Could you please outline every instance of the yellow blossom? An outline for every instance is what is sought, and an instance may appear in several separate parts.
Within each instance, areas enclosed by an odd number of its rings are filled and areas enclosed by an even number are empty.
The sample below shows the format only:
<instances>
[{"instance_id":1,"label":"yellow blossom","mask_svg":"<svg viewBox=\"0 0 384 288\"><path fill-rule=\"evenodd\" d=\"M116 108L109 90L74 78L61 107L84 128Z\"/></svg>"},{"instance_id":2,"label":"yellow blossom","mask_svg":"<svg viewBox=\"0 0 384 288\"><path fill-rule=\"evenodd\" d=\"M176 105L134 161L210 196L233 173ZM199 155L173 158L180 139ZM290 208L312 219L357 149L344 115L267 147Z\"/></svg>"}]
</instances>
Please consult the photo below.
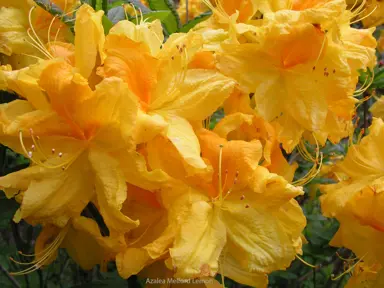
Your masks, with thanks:
<instances>
[{"instance_id":1,"label":"yellow blossom","mask_svg":"<svg viewBox=\"0 0 384 288\"><path fill-rule=\"evenodd\" d=\"M234 86L234 81L215 71L200 69L188 69L188 63L200 46L201 38L196 33L180 34L172 34L165 44L156 52L151 43L146 42L147 37L141 38L133 38L134 33L128 32L124 34L112 32L106 39L105 49L106 57L103 68L99 70L99 74L108 77L116 76L124 80L129 85L130 89L136 96L140 104L136 134L136 143L142 143L150 141L159 134L170 141L181 155L186 159L186 164L193 169L207 169L206 165L200 156L200 149L198 140L189 121L202 121L213 113L224 101L230 94Z\"/></svg>"},{"instance_id":2,"label":"yellow blossom","mask_svg":"<svg viewBox=\"0 0 384 288\"><path fill-rule=\"evenodd\" d=\"M23 265L30 264L30 266L24 270L11 273L15 275L19 275L32 272L45 266L54 261L57 256L59 248L65 248L68 253L71 257L83 270L91 270L95 265L99 264L102 270L106 271L106 262L113 259L115 255L125 247L124 239L116 237L103 237L100 232L99 226L94 220L81 216L72 219L65 227L61 228L51 225L45 225L36 240L35 249L35 254L26 256L34 256L35 259L29 263L22 263ZM17 264L21 263L11 258ZM21 251L20 254L24 255Z\"/></svg>"},{"instance_id":3,"label":"yellow blossom","mask_svg":"<svg viewBox=\"0 0 384 288\"><path fill-rule=\"evenodd\" d=\"M205 176L177 193L164 190L161 194L163 206L175 213L170 219L177 219L180 227L170 250L170 259L166 262L168 267L174 268L174 277L190 278L214 276L216 273L220 273L240 283L263 288L267 283L266 274L278 269L283 269L288 266L298 252L297 242L305 224L305 219L299 206L293 197L302 194L302 190L289 184L280 176L270 173L266 168L257 165L262 155L262 147L260 142L256 140L249 142L234 140L229 142L213 133L205 130L199 130L198 134L202 151L202 157L213 166L214 174L208 183ZM183 158L172 153L169 147L161 146L162 151L167 151L166 157L154 153L153 146L158 147L158 143L148 146L149 157L149 166L156 168L160 168L183 180L187 179L178 168Z\"/></svg>"},{"instance_id":4,"label":"yellow blossom","mask_svg":"<svg viewBox=\"0 0 384 288\"><path fill-rule=\"evenodd\" d=\"M60 41L70 41L73 37L69 27L58 18L53 16L42 8L37 6L34 2L29 0L11 1L4 0L0 4L0 60L2 63L11 64L13 68L17 69L28 66L36 61L35 57L40 57L44 56L45 45L49 42ZM60 8L67 16L71 16L80 3L78 0L56 0L52 2Z\"/></svg>"},{"instance_id":5,"label":"yellow blossom","mask_svg":"<svg viewBox=\"0 0 384 288\"><path fill-rule=\"evenodd\" d=\"M369 135L363 138L359 144L351 146L345 159L333 169L340 181L338 184L325 185L320 188L326 194L320 197L323 214L329 217L336 217L340 223L340 227L338 231L331 242L331 245L338 246L343 246L353 250L355 254L369 264L377 263L384 264L384 255L380 246L378 245L382 240L384 236L384 223L380 214L384 204L382 192L383 174L381 145L384 135L384 124L381 119L374 119L373 123L369 131Z\"/></svg>"}]
</instances>

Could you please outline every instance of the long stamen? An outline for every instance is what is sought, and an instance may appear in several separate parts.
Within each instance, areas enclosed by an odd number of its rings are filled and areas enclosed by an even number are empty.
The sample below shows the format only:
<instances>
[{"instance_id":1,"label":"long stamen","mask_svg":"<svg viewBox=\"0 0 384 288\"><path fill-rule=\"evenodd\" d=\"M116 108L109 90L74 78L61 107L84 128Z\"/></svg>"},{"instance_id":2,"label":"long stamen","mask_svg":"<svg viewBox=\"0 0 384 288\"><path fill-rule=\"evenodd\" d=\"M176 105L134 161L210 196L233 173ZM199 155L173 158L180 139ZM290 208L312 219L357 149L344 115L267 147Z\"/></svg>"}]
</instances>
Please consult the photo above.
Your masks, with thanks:
<instances>
[{"instance_id":1,"label":"long stamen","mask_svg":"<svg viewBox=\"0 0 384 288\"><path fill-rule=\"evenodd\" d=\"M49 247L45 252L44 256L38 259L28 263L25 263L17 261L12 258L10 258L12 261L20 265L29 265L33 264L32 266L28 268L21 271L16 272L12 272L9 274L14 275L21 275L30 273L37 270L43 266L44 264L60 246L66 235L69 227L69 225L66 226L66 227L61 230L56 238L48 247ZM40 253L35 254L39 256Z\"/></svg>"},{"instance_id":2,"label":"long stamen","mask_svg":"<svg viewBox=\"0 0 384 288\"><path fill-rule=\"evenodd\" d=\"M354 264L348 269L339 275L335 277L333 276L335 275L332 275L331 280L333 280L334 281L339 279L346 274L347 274L353 270L357 264L361 262L366 255L366 254L362 257Z\"/></svg>"},{"instance_id":3,"label":"long stamen","mask_svg":"<svg viewBox=\"0 0 384 288\"><path fill-rule=\"evenodd\" d=\"M33 27L32 22L32 13L36 6L32 6L30 10L29 9L29 14L28 18L30 27L27 31L30 29L31 29L33 33L36 38L36 41L28 32L28 34L32 40L35 40L39 47L49 55L48 59L49 58L51 59L53 58L51 54L49 52L45 47L42 41L41 41Z\"/></svg>"},{"instance_id":4,"label":"long stamen","mask_svg":"<svg viewBox=\"0 0 384 288\"><path fill-rule=\"evenodd\" d=\"M42 167L49 169L54 169L61 168L65 170L76 160L83 151L83 149L80 149L80 151L66 161L60 164L56 165L48 165L33 157L33 155L32 151L27 151L27 150L23 141L22 129L19 132L19 140L21 144L23 151L33 163ZM34 140L33 139L36 148L38 148L38 153L43 153L43 152L38 141ZM47 157L44 161L48 160L48 157L43 155L45 157ZM61 152L61 157L59 153L59 155L60 159L63 154Z\"/></svg>"},{"instance_id":5,"label":"long stamen","mask_svg":"<svg viewBox=\"0 0 384 288\"><path fill-rule=\"evenodd\" d=\"M48 45L52 44L51 43L50 39L51 31L52 27L54 22L57 17L55 16L54 16L50 23L48 30Z\"/></svg>"},{"instance_id":6,"label":"long stamen","mask_svg":"<svg viewBox=\"0 0 384 288\"><path fill-rule=\"evenodd\" d=\"M144 24L144 22L143 17L144 19L142 11L139 7L140 19L140 25Z\"/></svg>"},{"instance_id":7,"label":"long stamen","mask_svg":"<svg viewBox=\"0 0 384 288\"><path fill-rule=\"evenodd\" d=\"M138 14L135 7L131 2L130 4L132 7L134 11L135 15L136 25L140 25L139 24Z\"/></svg>"},{"instance_id":8,"label":"long stamen","mask_svg":"<svg viewBox=\"0 0 384 288\"><path fill-rule=\"evenodd\" d=\"M318 267L307 262L296 254L297 255L295 255L298 260L299 260L304 264L312 268L316 268Z\"/></svg>"},{"instance_id":9,"label":"long stamen","mask_svg":"<svg viewBox=\"0 0 384 288\"><path fill-rule=\"evenodd\" d=\"M373 14L374 12L378 7L378 5L376 5L372 11L368 14L363 17L352 22L349 24L353 24L363 20L364 19L365 19Z\"/></svg>"},{"instance_id":10,"label":"long stamen","mask_svg":"<svg viewBox=\"0 0 384 288\"><path fill-rule=\"evenodd\" d=\"M28 43L39 51L49 59L51 59L51 56L44 51L46 50L41 49L41 47L40 46L35 43L37 43L35 39L34 40L32 36L31 36L29 31L31 30L29 29L28 28L27 33L28 35L33 42L32 42L27 39L26 38L26 42L28 42Z\"/></svg>"},{"instance_id":11,"label":"long stamen","mask_svg":"<svg viewBox=\"0 0 384 288\"><path fill-rule=\"evenodd\" d=\"M324 49L327 36L325 31L324 33L324 38L322 42L321 48L318 55L314 65L314 67L316 67Z\"/></svg>"}]
</instances>

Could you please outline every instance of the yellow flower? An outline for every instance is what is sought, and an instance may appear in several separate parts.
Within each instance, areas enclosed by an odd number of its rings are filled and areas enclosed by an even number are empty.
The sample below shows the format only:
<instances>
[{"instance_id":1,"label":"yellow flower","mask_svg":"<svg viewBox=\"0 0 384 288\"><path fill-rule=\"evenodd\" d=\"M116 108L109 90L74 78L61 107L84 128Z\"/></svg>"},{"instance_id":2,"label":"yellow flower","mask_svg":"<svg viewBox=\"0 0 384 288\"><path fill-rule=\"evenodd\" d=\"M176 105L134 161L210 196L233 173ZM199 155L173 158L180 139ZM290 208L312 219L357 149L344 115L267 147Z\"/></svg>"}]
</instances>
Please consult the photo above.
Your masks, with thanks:
<instances>
[{"instance_id":1,"label":"yellow flower","mask_svg":"<svg viewBox=\"0 0 384 288\"><path fill-rule=\"evenodd\" d=\"M95 265L99 264L102 271L107 271L106 263L114 258L117 253L125 247L124 239L116 237L102 236L98 224L92 219L81 216L72 219L66 226L61 229L56 226L50 225L44 226L36 241L34 254L35 258L31 263L22 263L23 265L30 264L31 266L22 271L10 273L14 275L20 275L32 272L53 262L57 256L59 248L65 248L70 256L83 270L91 270ZM19 265L20 263L10 258Z\"/></svg>"},{"instance_id":2,"label":"yellow flower","mask_svg":"<svg viewBox=\"0 0 384 288\"><path fill-rule=\"evenodd\" d=\"M352 277L348 281L345 287L348 288L378 288L384 286L384 274L381 266L377 264L372 265L368 265L363 262L359 262L355 267L352 273Z\"/></svg>"},{"instance_id":3,"label":"yellow flower","mask_svg":"<svg viewBox=\"0 0 384 288\"><path fill-rule=\"evenodd\" d=\"M384 24L384 4L382 1L376 0L369 0L365 5L365 10L360 14L360 18L363 18L362 21L364 27L370 27L379 26L383 24Z\"/></svg>"},{"instance_id":4,"label":"yellow flower","mask_svg":"<svg viewBox=\"0 0 384 288\"><path fill-rule=\"evenodd\" d=\"M384 31L382 30L380 34L379 40L378 41L378 45L377 47L378 51L382 53L384 50Z\"/></svg>"},{"instance_id":5,"label":"yellow flower","mask_svg":"<svg viewBox=\"0 0 384 288\"><path fill-rule=\"evenodd\" d=\"M128 246L116 256L116 263L118 271L121 277L126 278L137 274L145 267L151 264L155 261L162 258L168 253L168 249L172 244L177 227L169 225L173 220L166 210L159 201L160 192L151 192L128 184L128 197L122 208L122 212L130 218L140 219L140 226L125 234L125 239Z\"/></svg>"},{"instance_id":6,"label":"yellow flower","mask_svg":"<svg viewBox=\"0 0 384 288\"><path fill-rule=\"evenodd\" d=\"M113 31L106 39L105 49L106 57L103 68L99 70L99 74L108 77L116 76L124 80L140 102L137 127L135 138L137 144L150 141L160 134L171 142L185 159L187 165L192 169L207 169L206 165L200 156L200 149L198 140L189 121L202 121L216 111L233 90L235 82L215 71L200 69L188 69L188 63L200 46L201 42L199 35L193 33L183 34L172 34L160 50L153 49L152 43L146 42L147 37L140 38L137 43L137 38L133 38L134 33L118 34Z\"/></svg>"},{"instance_id":7,"label":"yellow flower","mask_svg":"<svg viewBox=\"0 0 384 288\"><path fill-rule=\"evenodd\" d=\"M42 106L34 108L27 100L17 100L1 106L1 122L2 126L1 143L30 158L34 165L26 169L0 178L0 185L5 188L11 188L25 191L19 212L14 220L25 218L32 223L52 223L61 227L65 226L69 218L78 216L89 201L93 199L96 189L97 201L105 221L111 230L123 231L138 224L119 213L126 196L125 177L117 159L109 153L134 148L130 138L137 112L137 101L130 92L127 85L117 78L106 79L96 86L95 92L91 90L85 78L73 71L73 67L61 60L47 63L37 82L41 90L45 91L50 104L46 103ZM7 196L12 197L14 192Z\"/></svg>"},{"instance_id":8,"label":"yellow flower","mask_svg":"<svg viewBox=\"0 0 384 288\"><path fill-rule=\"evenodd\" d=\"M380 98L371 106L370 111L372 112L373 116L379 118L384 119L384 99L382 98Z\"/></svg>"},{"instance_id":9,"label":"yellow flower","mask_svg":"<svg viewBox=\"0 0 384 288\"><path fill-rule=\"evenodd\" d=\"M321 190L326 194L320 197L323 212L325 216L332 217L336 217L340 223L340 227L334 238L330 243L335 246L343 246L353 250L355 254L369 264L377 263L384 264L384 254L379 244L384 236L384 223L380 214L383 208L384 203L384 199L382 194L384 177L384 169L381 158L383 157L382 146L381 144L384 138L384 124L381 119L374 119L372 126L370 128L370 134L362 139L360 143L350 147L346 158L339 164L335 166L334 171L341 181L336 184L322 186Z\"/></svg>"},{"instance_id":10,"label":"yellow flower","mask_svg":"<svg viewBox=\"0 0 384 288\"><path fill-rule=\"evenodd\" d=\"M374 56L374 49L369 47L370 57L366 57L368 49L363 49L359 51L354 47L351 54L344 46L334 42L330 37L331 32L326 33L317 26L310 23L293 22L293 24L273 22L259 29L257 35L258 42L246 44L228 44L222 45L222 51L218 52L218 68L223 74L234 78L239 82L244 92L249 93L255 93L256 110L264 119L277 125L279 141L283 143L284 149L290 152L298 143L304 131L314 132L319 141L323 144L327 138L335 142L348 135L350 130L352 117L356 101L353 97L353 93L357 80L357 69L364 65L370 65ZM259 59L255 63L252 59Z\"/></svg>"},{"instance_id":11,"label":"yellow flower","mask_svg":"<svg viewBox=\"0 0 384 288\"><path fill-rule=\"evenodd\" d=\"M53 17L51 14L40 7L36 6L34 2L29 0L11 1L4 0L0 4L0 54L0 62L7 64L11 64L14 69L22 68L36 62L35 57L41 57L45 55L45 44L52 41L70 41L73 37L69 27L65 24L57 17ZM55 0L54 3L66 13L71 16L76 8L81 3L77 0Z\"/></svg>"},{"instance_id":12,"label":"yellow flower","mask_svg":"<svg viewBox=\"0 0 384 288\"><path fill-rule=\"evenodd\" d=\"M251 107L249 96L238 91L238 93L233 93L224 106L224 110L226 115L215 127L213 131L219 135L219 136L228 140L242 140L247 141L260 140L263 146L263 153L262 166L267 167L270 172L275 173L286 178L290 183L293 179L297 164L289 165L283 155L278 140L277 142L276 132L273 126L260 117Z\"/></svg>"},{"instance_id":13,"label":"yellow flower","mask_svg":"<svg viewBox=\"0 0 384 288\"><path fill-rule=\"evenodd\" d=\"M202 157L213 166L214 173L208 183L205 175L198 181L182 189L171 191L165 189L161 194L162 203L170 212L169 219L176 219L178 228L173 245L170 249L170 258L166 263L169 268L175 270L174 277L190 278L214 276L216 273L220 273L240 283L257 287L265 287L267 282L267 273L287 267L294 258L298 250L297 244L305 222L301 209L293 198L303 193L301 189L294 187L281 177L258 165L262 155L262 146L258 140L249 142L234 140L229 142L213 133L205 130L200 130L198 134L202 151ZM154 153L158 143L148 145L149 165L154 168L160 168L184 180L182 169L178 170L183 159L175 154L168 148L161 146L162 151L168 151L163 155Z\"/></svg>"}]
</instances>

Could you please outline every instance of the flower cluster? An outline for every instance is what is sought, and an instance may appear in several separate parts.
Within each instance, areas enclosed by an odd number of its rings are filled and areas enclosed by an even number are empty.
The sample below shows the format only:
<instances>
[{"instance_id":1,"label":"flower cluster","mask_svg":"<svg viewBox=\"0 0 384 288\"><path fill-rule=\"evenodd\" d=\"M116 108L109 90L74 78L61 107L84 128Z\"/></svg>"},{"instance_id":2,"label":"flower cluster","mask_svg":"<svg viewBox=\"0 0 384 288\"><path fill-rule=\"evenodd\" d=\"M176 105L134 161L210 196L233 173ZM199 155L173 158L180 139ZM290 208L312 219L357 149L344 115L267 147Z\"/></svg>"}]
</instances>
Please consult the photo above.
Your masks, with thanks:
<instances>
[{"instance_id":1,"label":"flower cluster","mask_svg":"<svg viewBox=\"0 0 384 288\"><path fill-rule=\"evenodd\" d=\"M164 36L161 21L144 21L142 11L133 7L135 21L120 20L107 32L103 25L103 12L74 0L52 0L66 14L54 16L27 0L19 1L0 1L0 88L17 94L19 99L0 105L0 143L30 159L30 167L0 178L0 186L9 198L16 198L21 205L14 217L15 223L24 220L33 225L42 225L43 229L36 242L34 258L30 267L14 274L28 273L55 261L58 248L65 248L82 268L89 269L98 264L105 268L109 261L115 261L120 275L124 278L153 269L159 278L205 279L219 274L249 286L266 287L269 273L286 268L301 253L306 219L295 197L304 194L302 186L320 171L322 156L318 149L328 140L337 142L353 133L353 120L357 99L371 83L366 83L355 91L360 69L372 68L376 64L374 29L355 29L350 26L361 13L364 3L348 8L345 0L309 1L260 1L242 0L192 1L191 13L212 9L212 16L189 31ZM342 182L324 187L323 206L325 215L337 218L342 225L332 244L350 247L368 263L381 264L384 259L379 245L384 226L379 216L382 175L381 142L384 138L384 123L375 119L370 135L353 147L343 163L337 166ZM304 178L293 181L297 163L287 163L281 148L289 153L296 148L313 163L313 168ZM317 144L315 156L305 150L304 139ZM63 20L63 15L73 17L73 31ZM224 111L224 117L215 124L213 117Z\"/></svg>"}]
</instances>

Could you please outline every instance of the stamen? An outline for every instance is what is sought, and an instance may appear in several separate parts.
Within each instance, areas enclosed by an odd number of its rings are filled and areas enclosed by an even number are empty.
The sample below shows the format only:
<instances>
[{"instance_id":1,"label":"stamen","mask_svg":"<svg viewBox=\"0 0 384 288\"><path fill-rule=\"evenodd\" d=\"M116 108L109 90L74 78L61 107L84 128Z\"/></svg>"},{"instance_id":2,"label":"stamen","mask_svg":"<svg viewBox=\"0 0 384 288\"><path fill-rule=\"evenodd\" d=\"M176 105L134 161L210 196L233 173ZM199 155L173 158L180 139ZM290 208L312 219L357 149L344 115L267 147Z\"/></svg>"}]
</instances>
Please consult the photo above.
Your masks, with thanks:
<instances>
[{"instance_id":1,"label":"stamen","mask_svg":"<svg viewBox=\"0 0 384 288\"><path fill-rule=\"evenodd\" d=\"M19 139L23 151L29 158L34 164L41 166L48 169L55 169L64 167L64 170L70 166L77 158L83 151L83 149L80 149L80 151L72 157L63 163L56 165L48 165L39 160L34 158L32 152L27 150L24 144L23 139L22 130L20 130L19 133ZM38 140L39 140L39 136L34 136L33 131L30 129L32 139L34 142L38 152L44 157L43 152L38 141L36 141L34 137ZM49 160L47 156L43 161Z\"/></svg>"},{"instance_id":2,"label":"stamen","mask_svg":"<svg viewBox=\"0 0 384 288\"><path fill-rule=\"evenodd\" d=\"M129 19L127 12L125 8L125 4L122 4L122 5L124 12L126 20L130 20Z\"/></svg>"},{"instance_id":3,"label":"stamen","mask_svg":"<svg viewBox=\"0 0 384 288\"><path fill-rule=\"evenodd\" d=\"M51 43L50 39L51 31L52 26L57 16L55 15L50 23L48 30L48 45L52 44Z\"/></svg>"},{"instance_id":4,"label":"stamen","mask_svg":"<svg viewBox=\"0 0 384 288\"><path fill-rule=\"evenodd\" d=\"M304 264L310 267L315 269L316 267L317 269L317 264L316 266L311 264L307 262L296 254L297 255L295 255L298 260L299 260Z\"/></svg>"},{"instance_id":5,"label":"stamen","mask_svg":"<svg viewBox=\"0 0 384 288\"><path fill-rule=\"evenodd\" d=\"M139 25L138 15L135 7L131 2L130 4L132 7L134 11L135 15L136 25Z\"/></svg>"},{"instance_id":6,"label":"stamen","mask_svg":"<svg viewBox=\"0 0 384 288\"><path fill-rule=\"evenodd\" d=\"M356 266L357 264L361 262L366 255L366 254L362 257L354 264L348 269L336 277L333 276L335 275L332 275L331 280L335 281L336 280L340 279L343 276L347 274L353 270Z\"/></svg>"},{"instance_id":7,"label":"stamen","mask_svg":"<svg viewBox=\"0 0 384 288\"><path fill-rule=\"evenodd\" d=\"M28 36L32 39L31 40L35 42L38 47L40 47L40 49L39 50L50 59L53 59L52 55L49 52L45 47L42 41L41 41L33 27L32 22L32 13L36 6L32 6L30 10L29 11L28 19L30 27L27 31ZM36 38L32 37L29 32L31 29L33 33Z\"/></svg>"},{"instance_id":8,"label":"stamen","mask_svg":"<svg viewBox=\"0 0 384 288\"><path fill-rule=\"evenodd\" d=\"M46 248L42 251L40 252L44 252L43 256L28 263L25 263L17 261L11 257L10 256L10 260L20 265L32 265L32 266L28 268L21 271L16 272L12 272L9 274L14 275L21 275L30 273L37 270L43 266L44 266L44 264L53 254L60 246L66 235L69 227L69 225L68 225L62 229L59 233L55 240ZM36 253L38 254L28 255L29 256L34 256L42 254L43 253ZM19 254L23 255L22 253Z\"/></svg>"}]
</instances>

